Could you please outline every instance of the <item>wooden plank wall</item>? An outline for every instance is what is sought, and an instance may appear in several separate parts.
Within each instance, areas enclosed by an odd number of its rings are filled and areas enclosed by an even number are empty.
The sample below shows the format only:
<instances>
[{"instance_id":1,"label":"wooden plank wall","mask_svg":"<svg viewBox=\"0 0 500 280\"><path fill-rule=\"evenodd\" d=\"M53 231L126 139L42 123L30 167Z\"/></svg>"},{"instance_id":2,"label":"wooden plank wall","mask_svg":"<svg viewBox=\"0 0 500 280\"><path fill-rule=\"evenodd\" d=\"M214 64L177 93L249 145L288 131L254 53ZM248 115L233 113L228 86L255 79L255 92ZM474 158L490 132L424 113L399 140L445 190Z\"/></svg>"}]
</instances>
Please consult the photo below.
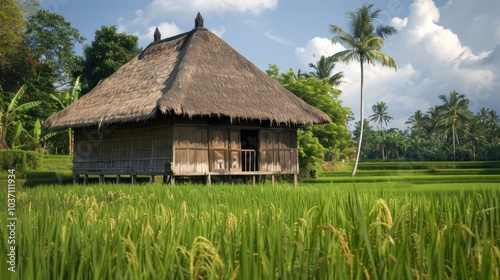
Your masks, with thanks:
<instances>
[{"instance_id":1,"label":"wooden plank wall","mask_svg":"<svg viewBox=\"0 0 500 280\"><path fill-rule=\"evenodd\" d=\"M260 171L264 172L279 173L298 173L297 135L295 130L282 130L264 129L259 132L260 148Z\"/></svg>"},{"instance_id":2,"label":"wooden plank wall","mask_svg":"<svg viewBox=\"0 0 500 280\"><path fill-rule=\"evenodd\" d=\"M141 174L160 175L165 173L165 169L168 163L172 161L172 126L157 126L152 127L129 129L104 130L90 129L77 129L75 132L75 137L74 172L82 174L90 173L99 174Z\"/></svg>"},{"instance_id":3,"label":"wooden plank wall","mask_svg":"<svg viewBox=\"0 0 500 280\"><path fill-rule=\"evenodd\" d=\"M209 171L208 146L208 131L206 127L198 126L173 126L174 151L175 150L173 170L177 174L203 174Z\"/></svg>"}]
</instances>

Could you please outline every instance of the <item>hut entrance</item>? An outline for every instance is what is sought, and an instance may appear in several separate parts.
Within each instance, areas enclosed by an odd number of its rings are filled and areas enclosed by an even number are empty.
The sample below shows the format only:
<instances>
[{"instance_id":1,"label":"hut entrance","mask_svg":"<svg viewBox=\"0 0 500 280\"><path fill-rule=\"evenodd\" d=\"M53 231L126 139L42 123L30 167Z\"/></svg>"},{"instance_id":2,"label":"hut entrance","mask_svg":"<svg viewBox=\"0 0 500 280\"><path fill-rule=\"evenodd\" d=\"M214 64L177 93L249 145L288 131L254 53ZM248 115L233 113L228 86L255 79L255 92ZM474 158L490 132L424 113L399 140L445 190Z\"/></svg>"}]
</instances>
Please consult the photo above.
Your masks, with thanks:
<instances>
[{"instance_id":1,"label":"hut entrance","mask_svg":"<svg viewBox=\"0 0 500 280\"><path fill-rule=\"evenodd\" d=\"M258 134L259 136L259 130L240 130L241 147L242 171L259 171L258 161L259 139Z\"/></svg>"}]
</instances>

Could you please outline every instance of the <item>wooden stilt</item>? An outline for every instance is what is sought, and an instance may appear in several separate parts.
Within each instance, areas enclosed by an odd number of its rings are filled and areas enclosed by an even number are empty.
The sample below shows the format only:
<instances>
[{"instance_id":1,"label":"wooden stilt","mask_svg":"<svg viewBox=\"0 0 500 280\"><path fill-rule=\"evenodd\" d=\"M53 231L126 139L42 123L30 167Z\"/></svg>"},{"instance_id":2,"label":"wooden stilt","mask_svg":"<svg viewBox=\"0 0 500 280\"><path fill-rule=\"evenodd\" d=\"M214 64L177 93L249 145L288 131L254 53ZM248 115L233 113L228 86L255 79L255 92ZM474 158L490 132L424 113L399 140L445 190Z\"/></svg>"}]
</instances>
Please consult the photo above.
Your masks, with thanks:
<instances>
[{"instance_id":1,"label":"wooden stilt","mask_svg":"<svg viewBox=\"0 0 500 280\"><path fill-rule=\"evenodd\" d=\"M121 178L120 174L117 174L116 179L116 183L119 184L121 183Z\"/></svg>"},{"instance_id":2,"label":"wooden stilt","mask_svg":"<svg viewBox=\"0 0 500 280\"><path fill-rule=\"evenodd\" d=\"M84 174L84 185L87 185L88 183L88 174Z\"/></svg>"},{"instance_id":3,"label":"wooden stilt","mask_svg":"<svg viewBox=\"0 0 500 280\"><path fill-rule=\"evenodd\" d=\"M73 184L76 185L79 183L79 174L74 174L73 177Z\"/></svg>"},{"instance_id":4,"label":"wooden stilt","mask_svg":"<svg viewBox=\"0 0 500 280\"><path fill-rule=\"evenodd\" d=\"M136 184L137 179L137 175L136 174L132 174L131 177L131 184Z\"/></svg>"},{"instance_id":5,"label":"wooden stilt","mask_svg":"<svg viewBox=\"0 0 500 280\"><path fill-rule=\"evenodd\" d=\"M206 185L209 186L211 185L211 175L207 175L206 178Z\"/></svg>"},{"instance_id":6,"label":"wooden stilt","mask_svg":"<svg viewBox=\"0 0 500 280\"><path fill-rule=\"evenodd\" d=\"M297 187L298 183L298 175L296 174L292 175L294 176L294 186Z\"/></svg>"},{"instance_id":7,"label":"wooden stilt","mask_svg":"<svg viewBox=\"0 0 500 280\"><path fill-rule=\"evenodd\" d=\"M150 183L154 183L155 179L155 176L154 175L150 175L149 177L149 181Z\"/></svg>"},{"instance_id":8,"label":"wooden stilt","mask_svg":"<svg viewBox=\"0 0 500 280\"><path fill-rule=\"evenodd\" d=\"M99 184L104 184L104 174L100 174L99 177Z\"/></svg>"},{"instance_id":9,"label":"wooden stilt","mask_svg":"<svg viewBox=\"0 0 500 280\"><path fill-rule=\"evenodd\" d=\"M175 176L171 175L170 178L170 182L171 186L174 186L175 184Z\"/></svg>"},{"instance_id":10,"label":"wooden stilt","mask_svg":"<svg viewBox=\"0 0 500 280\"><path fill-rule=\"evenodd\" d=\"M256 184L256 177L254 174L252 177L252 183L254 187Z\"/></svg>"},{"instance_id":11,"label":"wooden stilt","mask_svg":"<svg viewBox=\"0 0 500 280\"><path fill-rule=\"evenodd\" d=\"M271 182L273 188L275 184L275 175L271 175Z\"/></svg>"}]
</instances>

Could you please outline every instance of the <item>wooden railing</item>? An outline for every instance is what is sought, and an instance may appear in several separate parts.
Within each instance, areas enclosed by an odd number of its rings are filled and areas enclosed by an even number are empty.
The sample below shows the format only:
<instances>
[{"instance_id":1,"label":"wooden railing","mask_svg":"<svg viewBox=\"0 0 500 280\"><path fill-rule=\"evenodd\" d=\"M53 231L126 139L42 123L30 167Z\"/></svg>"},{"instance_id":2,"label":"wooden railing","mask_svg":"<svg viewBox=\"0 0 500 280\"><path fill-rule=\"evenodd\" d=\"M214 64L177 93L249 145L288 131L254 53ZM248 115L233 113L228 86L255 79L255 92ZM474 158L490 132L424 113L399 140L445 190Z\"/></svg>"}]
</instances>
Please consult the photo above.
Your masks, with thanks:
<instances>
[{"instance_id":1,"label":"wooden railing","mask_svg":"<svg viewBox=\"0 0 500 280\"><path fill-rule=\"evenodd\" d=\"M242 149L241 152L242 167L242 171L258 171L257 155L257 151L252 149Z\"/></svg>"}]
</instances>

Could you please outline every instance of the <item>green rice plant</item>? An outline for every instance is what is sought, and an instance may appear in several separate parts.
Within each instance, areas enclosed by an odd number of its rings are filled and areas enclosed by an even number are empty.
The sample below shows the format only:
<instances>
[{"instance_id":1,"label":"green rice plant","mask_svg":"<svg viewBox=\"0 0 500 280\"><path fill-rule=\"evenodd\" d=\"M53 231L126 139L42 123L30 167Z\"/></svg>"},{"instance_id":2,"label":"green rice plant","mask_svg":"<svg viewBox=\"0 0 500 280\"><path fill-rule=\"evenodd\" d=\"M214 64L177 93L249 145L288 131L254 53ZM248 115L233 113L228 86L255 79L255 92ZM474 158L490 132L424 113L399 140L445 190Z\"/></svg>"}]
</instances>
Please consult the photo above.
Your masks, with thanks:
<instances>
[{"instance_id":1,"label":"green rice plant","mask_svg":"<svg viewBox=\"0 0 500 280\"><path fill-rule=\"evenodd\" d=\"M16 211L18 222L16 230L17 273L8 272L5 261L0 262L0 279L295 279L500 279L500 191L494 184L456 185L409 185L368 183L357 184L354 190L351 186L323 184L301 185L297 187L284 184L251 186L243 185L216 185L205 187L195 185L171 186L152 185L46 186L18 190ZM5 256L8 249L6 227L0 227L0 254ZM3 192L0 199L5 200L7 195ZM0 215L6 216L4 207Z\"/></svg>"}]
</instances>

